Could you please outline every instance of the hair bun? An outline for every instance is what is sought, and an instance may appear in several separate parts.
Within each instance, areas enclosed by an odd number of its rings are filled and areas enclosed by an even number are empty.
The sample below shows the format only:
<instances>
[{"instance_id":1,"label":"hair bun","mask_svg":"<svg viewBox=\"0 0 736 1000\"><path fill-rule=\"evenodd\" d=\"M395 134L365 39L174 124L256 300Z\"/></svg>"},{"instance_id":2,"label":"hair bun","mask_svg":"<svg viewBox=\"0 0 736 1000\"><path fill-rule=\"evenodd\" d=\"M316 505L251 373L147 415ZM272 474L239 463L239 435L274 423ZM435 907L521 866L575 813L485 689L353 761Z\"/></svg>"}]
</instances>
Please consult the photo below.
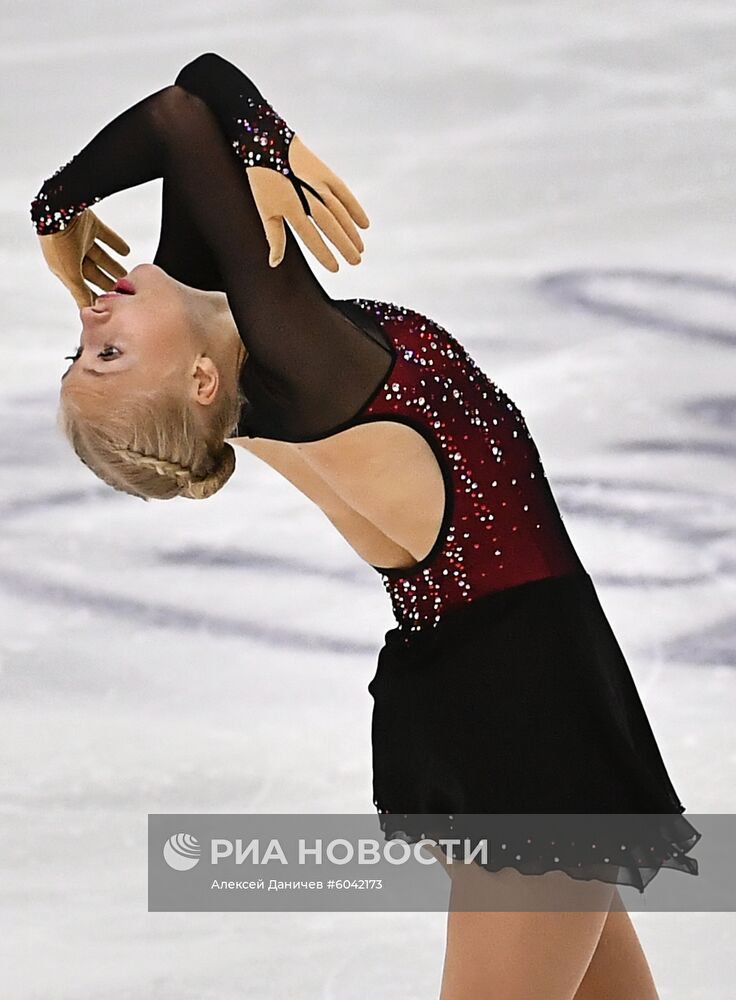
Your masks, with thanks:
<instances>
[{"instance_id":1,"label":"hair bun","mask_svg":"<svg viewBox=\"0 0 736 1000\"><path fill-rule=\"evenodd\" d=\"M183 485L179 495L186 498L195 499L205 499L213 495L222 488L234 472L236 463L235 449L229 443L224 442L220 461L216 468L206 477L199 479L190 478Z\"/></svg>"}]
</instances>

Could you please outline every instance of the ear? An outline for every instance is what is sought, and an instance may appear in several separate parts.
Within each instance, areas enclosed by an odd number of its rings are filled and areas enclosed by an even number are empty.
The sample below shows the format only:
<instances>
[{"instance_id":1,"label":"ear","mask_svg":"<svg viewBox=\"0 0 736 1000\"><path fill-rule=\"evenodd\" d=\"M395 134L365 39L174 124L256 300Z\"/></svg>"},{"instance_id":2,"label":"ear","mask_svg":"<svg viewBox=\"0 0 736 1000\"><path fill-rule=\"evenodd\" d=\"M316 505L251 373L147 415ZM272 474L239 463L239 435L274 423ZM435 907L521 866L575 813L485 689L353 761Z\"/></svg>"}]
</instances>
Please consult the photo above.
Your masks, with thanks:
<instances>
[{"instance_id":1,"label":"ear","mask_svg":"<svg viewBox=\"0 0 736 1000\"><path fill-rule=\"evenodd\" d=\"M198 355L191 369L191 388L193 399L203 405L209 405L215 401L219 387L220 377L218 369L212 358L207 355Z\"/></svg>"}]
</instances>

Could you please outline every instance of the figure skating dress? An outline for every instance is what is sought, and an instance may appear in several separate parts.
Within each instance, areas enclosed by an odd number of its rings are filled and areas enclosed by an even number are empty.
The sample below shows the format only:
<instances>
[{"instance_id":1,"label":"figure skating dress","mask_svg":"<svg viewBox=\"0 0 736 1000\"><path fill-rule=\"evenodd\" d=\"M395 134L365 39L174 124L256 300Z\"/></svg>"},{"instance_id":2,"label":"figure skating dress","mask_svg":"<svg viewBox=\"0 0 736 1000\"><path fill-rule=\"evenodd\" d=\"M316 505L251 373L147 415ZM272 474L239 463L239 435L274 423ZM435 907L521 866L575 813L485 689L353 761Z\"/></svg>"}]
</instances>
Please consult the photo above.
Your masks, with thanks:
<instances>
[{"instance_id":1,"label":"figure skating dress","mask_svg":"<svg viewBox=\"0 0 736 1000\"><path fill-rule=\"evenodd\" d=\"M112 120L71 161L46 180L30 206L37 234L59 233L80 213L109 194L158 178L163 179L161 233L154 263L190 287L224 292L249 356L239 378L245 401L233 434L297 442L319 440L361 422L399 420L421 433L436 455L446 488L442 525L429 554L409 570L377 566L393 607L397 626L387 632L369 688L372 699L373 798L385 836L418 841L425 834L455 835L457 816L482 814L627 814L625 826L557 844L506 833L489 821L485 831L493 845L489 871L510 865L529 875L558 868L573 876L643 887L664 866L697 875L697 861L687 855L700 836L684 816L621 649L565 528L525 419L513 401L477 365L453 335L418 311L371 299L331 299L315 278L290 230L282 264L270 268L266 240L244 167L253 161L254 140L268 151L274 169L284 170L291 131L241 70L210 52L185 65L173 84L143 99Z\"/></svg>"}]
</instances>

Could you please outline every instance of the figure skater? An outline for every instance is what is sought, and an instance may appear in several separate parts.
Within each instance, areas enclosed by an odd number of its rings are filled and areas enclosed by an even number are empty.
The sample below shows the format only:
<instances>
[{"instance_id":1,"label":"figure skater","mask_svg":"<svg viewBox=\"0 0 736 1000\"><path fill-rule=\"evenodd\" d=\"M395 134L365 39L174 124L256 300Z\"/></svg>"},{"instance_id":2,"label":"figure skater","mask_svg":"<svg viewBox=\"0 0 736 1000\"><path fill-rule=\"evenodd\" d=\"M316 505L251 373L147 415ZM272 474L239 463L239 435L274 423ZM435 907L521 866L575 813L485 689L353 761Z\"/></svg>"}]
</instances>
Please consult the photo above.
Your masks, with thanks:
<instances>
[{"instance_id":1,"label":"figure skater","mask_svg":"<svg viewBox=\"0 0 736 1000\"><path fill-rule=\"evenodd\" d=\"M249 451L282 474L322 510L358 555L378 572L391 599L397 626L387 632L369 690L372 697L373 800L384 834L418 842L431 832L451 833L460 814L628 814L628 826L555 842L488 827L492 860L453 865L444 846L429 847L452 879L441 1000L655 999L657 989L616 885L643 886L664 867L697 875L697 862L686 854L701 836L685 819L621 650L565 528L525 419L515 404L445 328L414 309L368 299L331 299L317 281L286 221L328 271L339 267L318 229L351 265L360 263L368 217L346 184L303 143L239 68L208 52L184 66L174 83L136 103L106 125L75 157L46 181L31 204L31 216L47 264L73 293L82 321L81 343L62 379L59 422L80 459L109 486L144 499L207 498L225 485L235 466L235 446ZM103 246L125 256L130 247L91 210L101 198L156 178L163 178L161 234L154 261L126 270ZM477 885L517 889L530 904L527 912L474 911L461 903ZM578 904L565 912L541 912L542 891L565 882Z\"/></svg>"}]
</instances>

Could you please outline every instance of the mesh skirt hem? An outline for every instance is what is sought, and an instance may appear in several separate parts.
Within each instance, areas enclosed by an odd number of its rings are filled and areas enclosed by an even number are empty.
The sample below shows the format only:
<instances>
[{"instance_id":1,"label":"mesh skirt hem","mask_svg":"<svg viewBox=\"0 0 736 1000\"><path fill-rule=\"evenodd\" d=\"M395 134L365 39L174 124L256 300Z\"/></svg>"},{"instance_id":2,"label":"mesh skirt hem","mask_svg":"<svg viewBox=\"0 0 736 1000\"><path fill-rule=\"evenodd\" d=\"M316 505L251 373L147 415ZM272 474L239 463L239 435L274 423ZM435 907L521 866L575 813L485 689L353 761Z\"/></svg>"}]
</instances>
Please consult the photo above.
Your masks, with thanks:
<instances>
[{"instance_id":1,"label":"mesh skirt hem","mask_svg":"<svg viewBox=\"0 0 736 1000\"><path fill-rule=\"evenodd\" d=\"M698 876L698 860L687 856L702 836L681 813L614 816L536 816L527 820L525 816L394 813L378 809L379 822L386 841L401 840L414 845L424 840L462 842L439 845L445 856L463 857L463 843L469 844L471 850L483 840L487 847L485 859L477 851L471 860L486 871L494 873L510 867L522 874L537 875L552 871L560 871L577 880L593 880L636 888L641 893L662 868L666 868Z\"/></svg>"}]
</instances>

